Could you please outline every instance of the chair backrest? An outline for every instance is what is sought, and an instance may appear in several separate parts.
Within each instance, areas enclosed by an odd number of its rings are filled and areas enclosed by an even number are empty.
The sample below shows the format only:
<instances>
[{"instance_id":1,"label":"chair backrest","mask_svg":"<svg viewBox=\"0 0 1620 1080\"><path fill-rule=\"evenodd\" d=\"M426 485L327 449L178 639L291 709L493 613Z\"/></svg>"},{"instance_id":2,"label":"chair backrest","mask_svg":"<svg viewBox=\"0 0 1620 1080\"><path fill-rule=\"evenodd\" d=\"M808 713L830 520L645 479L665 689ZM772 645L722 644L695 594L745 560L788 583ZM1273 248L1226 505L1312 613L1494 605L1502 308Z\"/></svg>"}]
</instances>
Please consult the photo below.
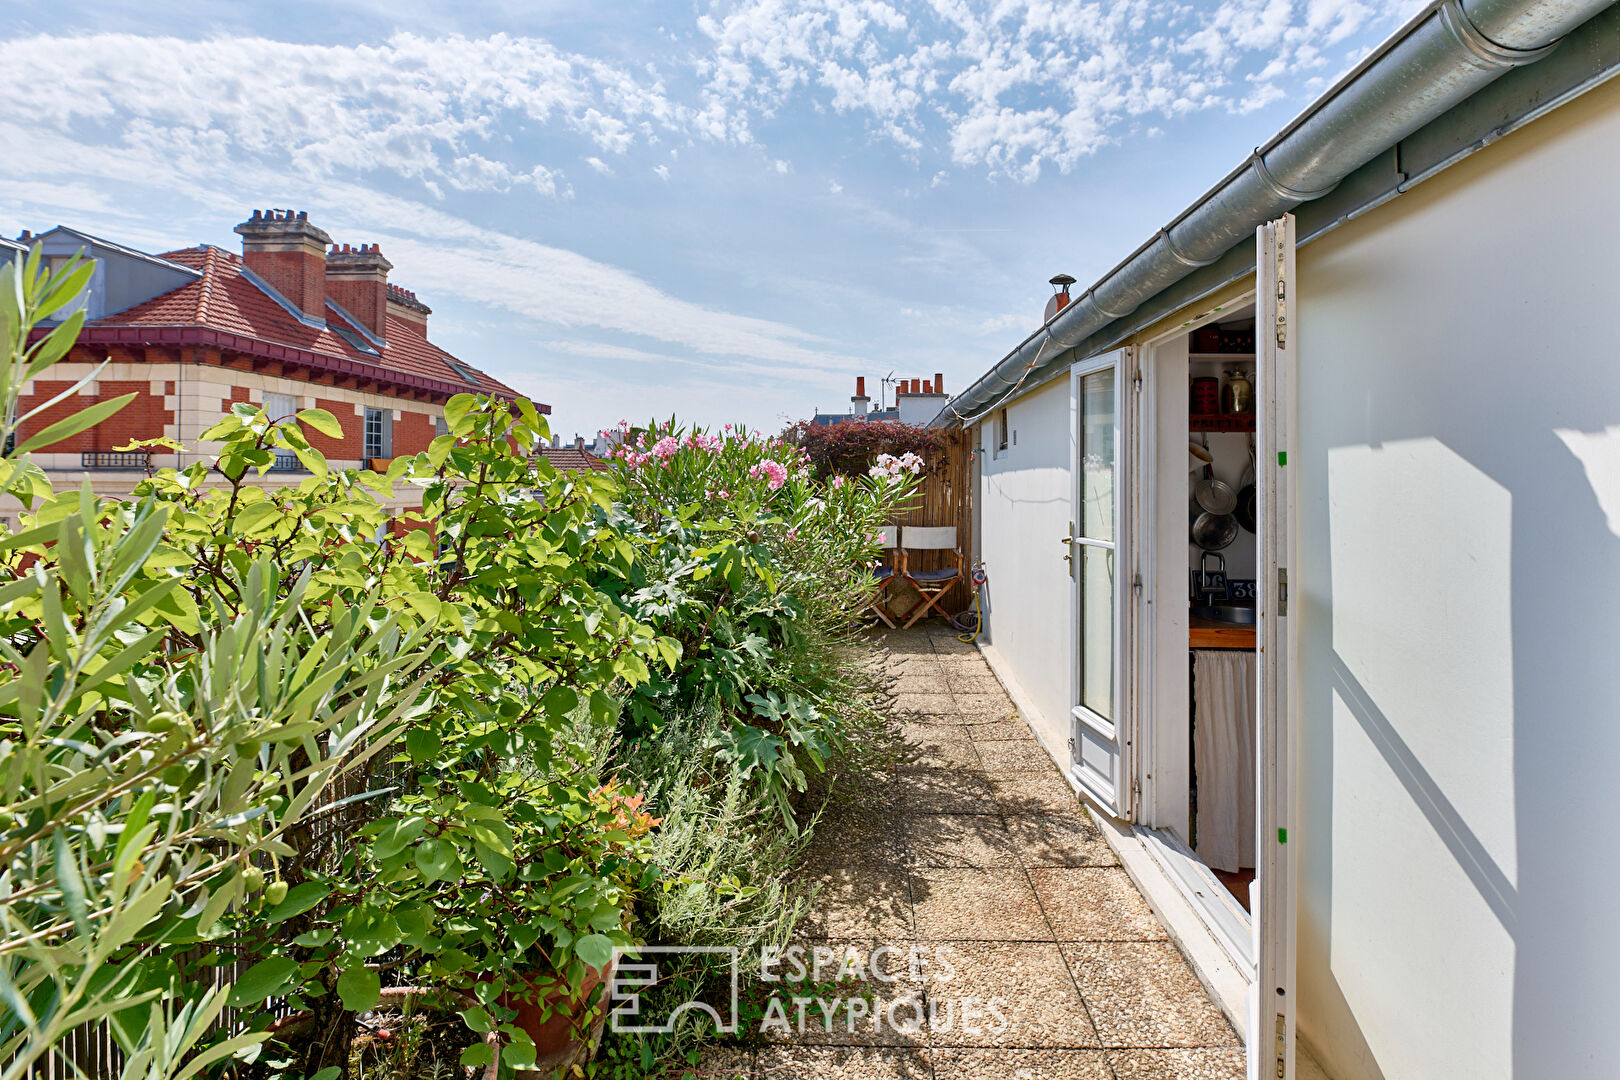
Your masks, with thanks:
<instances>
[{"instance_id":1,"label":"chair backrest","mask_svg":"<svg viewBox=\"0 0 1620 1080\"><path fill-rule=\"evenodd\" d=\"M957 548L957 529L951 526L931 527L916 527L909 526L901 528L900 547L904 549L921 550L950 550Z\"/></svg>"},{"instance_id":2,"label":"chair backrest","mask_svg":"<svg viewBox=\"0 0 1620 1080\"><path fill-rule=\"evenodd\" d=\"M892 549L898 547L899 526L889 525L880 527L880 546L885 549Z\"/></svg>"}]
</instances>

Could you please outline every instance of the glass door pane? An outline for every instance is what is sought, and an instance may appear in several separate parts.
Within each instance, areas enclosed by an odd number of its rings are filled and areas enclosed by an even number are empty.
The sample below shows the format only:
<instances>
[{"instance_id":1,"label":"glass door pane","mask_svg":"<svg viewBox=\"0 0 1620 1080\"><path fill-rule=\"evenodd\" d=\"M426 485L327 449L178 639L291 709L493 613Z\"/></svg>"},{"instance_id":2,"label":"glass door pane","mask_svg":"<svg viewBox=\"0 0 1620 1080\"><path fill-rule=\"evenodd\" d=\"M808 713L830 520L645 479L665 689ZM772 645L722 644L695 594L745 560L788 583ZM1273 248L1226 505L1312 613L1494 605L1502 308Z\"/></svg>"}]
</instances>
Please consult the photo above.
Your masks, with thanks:
<instances>
[{"instance_id":1,"label":"glass door pane","mask_svg":"<svg viewBox=\"0 0 1620 1080\"><path fill-rule=\"evenodd\" d=\"M1080 491L1081 501L1080 537L1112 542L1115 538L1115 438L1116 417L1115 370L1108 368L1084 376L1082 380L1080 437L1081 469Z\"/></svg>"},{"instance_id":2,"label":"glass door pane","mask_svg":"<svg viewBox=\"0 0 1620 1080\"><path fill-rule=\"evenodd\" d=\"M1113 699L1114 663L1114 551L1107 547L1083 544L1078 547L1080 584L1080 658L1079 703L1110 723L1115 720Z\"/></svg>"},{"instance_id":3,"label":"glass door pane","mask_svg":"<svg viewBox=\"0 0 1620 1080\"><path fill-rule=\"evenodd\" d=\"M1114 721L1114 637L1115 615L1114 545L1115 535L1116 371L1107 367L1081 378L1079 440L1080 466L1080 531L1077 548L1079 583L1079 642L1080 658L1079 703L1105 720Z\"/></svg>"}]
</instances>

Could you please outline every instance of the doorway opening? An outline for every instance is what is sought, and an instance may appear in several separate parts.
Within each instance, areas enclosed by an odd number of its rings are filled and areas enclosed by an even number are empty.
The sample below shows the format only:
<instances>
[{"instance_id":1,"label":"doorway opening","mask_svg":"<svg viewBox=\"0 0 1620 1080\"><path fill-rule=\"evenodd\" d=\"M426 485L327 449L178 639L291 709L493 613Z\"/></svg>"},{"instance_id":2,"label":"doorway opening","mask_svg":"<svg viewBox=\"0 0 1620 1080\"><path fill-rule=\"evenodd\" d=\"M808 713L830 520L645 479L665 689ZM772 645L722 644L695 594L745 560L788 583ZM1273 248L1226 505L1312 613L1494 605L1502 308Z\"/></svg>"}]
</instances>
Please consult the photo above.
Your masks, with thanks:
<instances>
[{"instance_id":1,"label":"doorway opening","mask_svg":"<svg viewBox=\"0 0 1620 1080\"><path fill-rule=\"evenodd\" d=\"M1142 730L1138 772L1143 791L1135 815L1151 851L1240 970L1254 970L1251 887L1256 877L1257 585L1259 574L1256 438L1255 305L1250 297L1211 310L1182 329L1143 348L1141 540L1145 578L1140 614L1137 682Z\"/></svg>"}]
</instances>

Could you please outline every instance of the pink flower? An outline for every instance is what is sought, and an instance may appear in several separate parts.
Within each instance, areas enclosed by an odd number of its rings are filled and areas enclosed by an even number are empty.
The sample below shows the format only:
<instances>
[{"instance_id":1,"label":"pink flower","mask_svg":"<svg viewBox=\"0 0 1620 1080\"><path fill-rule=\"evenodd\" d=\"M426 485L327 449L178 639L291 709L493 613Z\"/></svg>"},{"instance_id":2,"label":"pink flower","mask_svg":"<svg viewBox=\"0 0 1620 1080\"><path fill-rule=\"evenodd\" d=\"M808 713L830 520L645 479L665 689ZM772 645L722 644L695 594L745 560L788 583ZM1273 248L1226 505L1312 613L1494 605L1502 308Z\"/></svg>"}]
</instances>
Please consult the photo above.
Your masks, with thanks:
<instances>
[{"instance_id":1,"label":"pink flower","mask_svg":"<svg viewBox=\"0 0 1620 1080\"><path fill-rule=\"evenodd\" d=\"M671 436L665 436L652 447L651 454L661 459L666 459L675 455L680 450L680 442Z\"/></svg>"},{"instance_id":2,"label":"pink flower","mask_svg":"<svg viewBox=\"0 0 1620 1080\"><path fill-rule=\"evenodd\" d=\"M835 490L843 487L845 483L845 478L842 474L833 476L831 481L831 485Z\"/></svg>"},{"instance_id":3,"label":"pink flower","mask_svg":"<svg viewBox=\"0 0 1620 1080\"><path fill-rule=\"evenodd\" d=\"M757 477L762 475L768 477L768 488L773 491L781 488L787 480L787 471L785 467L776 461L767 459L751 467L748 474L752 477Z\"/></svg>"},{"instance_id":4,"label":"pink flower","mask_svg":"<svg viewBox=\"0 0 1620 1080\"><path fill-rule=\"evenodd\" d=\"M790 527L786 535L788 540L797 540L798 534L796 527Z\"/></svg>"},{"instance_id":5,"label":"pink flower","mask_svg":"<svg viewBox=\"0 0 1620 1080\"><path fill-rule=\"evenodd\" d=\"M730 494L726 489L721 489L718 493L718 497L721 499L730 499Z\"/></svg>"}]
</instances>

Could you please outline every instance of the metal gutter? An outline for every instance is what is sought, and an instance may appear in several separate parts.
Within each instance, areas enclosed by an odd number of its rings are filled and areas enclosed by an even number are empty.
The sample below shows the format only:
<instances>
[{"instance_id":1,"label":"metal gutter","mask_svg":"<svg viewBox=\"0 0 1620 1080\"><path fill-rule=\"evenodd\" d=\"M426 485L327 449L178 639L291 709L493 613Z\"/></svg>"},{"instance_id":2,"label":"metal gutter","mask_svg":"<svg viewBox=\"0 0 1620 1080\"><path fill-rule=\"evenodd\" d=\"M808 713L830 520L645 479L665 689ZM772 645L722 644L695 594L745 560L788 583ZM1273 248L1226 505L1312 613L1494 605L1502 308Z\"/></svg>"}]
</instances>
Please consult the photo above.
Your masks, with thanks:
<instances>
[{"instance_id":1,"label":"metal gutter","mask_svg":"<svg viewBox=\"0 0 1620 1080\"><path fill-rule=\"evenodd\" d=\"M1440 0L1414 18L1221 181L955 398L931 422L934 427L975 420L1045 369L1066 363L1070 351L1185 279L1220 262L1238 246L1251 241L1256 227L1302 205L1324 199L1347 177L1509 73L1541 59L1557 48L1566 35L1611 6L1616 0Z\"/></svg>"}]
</instances>

